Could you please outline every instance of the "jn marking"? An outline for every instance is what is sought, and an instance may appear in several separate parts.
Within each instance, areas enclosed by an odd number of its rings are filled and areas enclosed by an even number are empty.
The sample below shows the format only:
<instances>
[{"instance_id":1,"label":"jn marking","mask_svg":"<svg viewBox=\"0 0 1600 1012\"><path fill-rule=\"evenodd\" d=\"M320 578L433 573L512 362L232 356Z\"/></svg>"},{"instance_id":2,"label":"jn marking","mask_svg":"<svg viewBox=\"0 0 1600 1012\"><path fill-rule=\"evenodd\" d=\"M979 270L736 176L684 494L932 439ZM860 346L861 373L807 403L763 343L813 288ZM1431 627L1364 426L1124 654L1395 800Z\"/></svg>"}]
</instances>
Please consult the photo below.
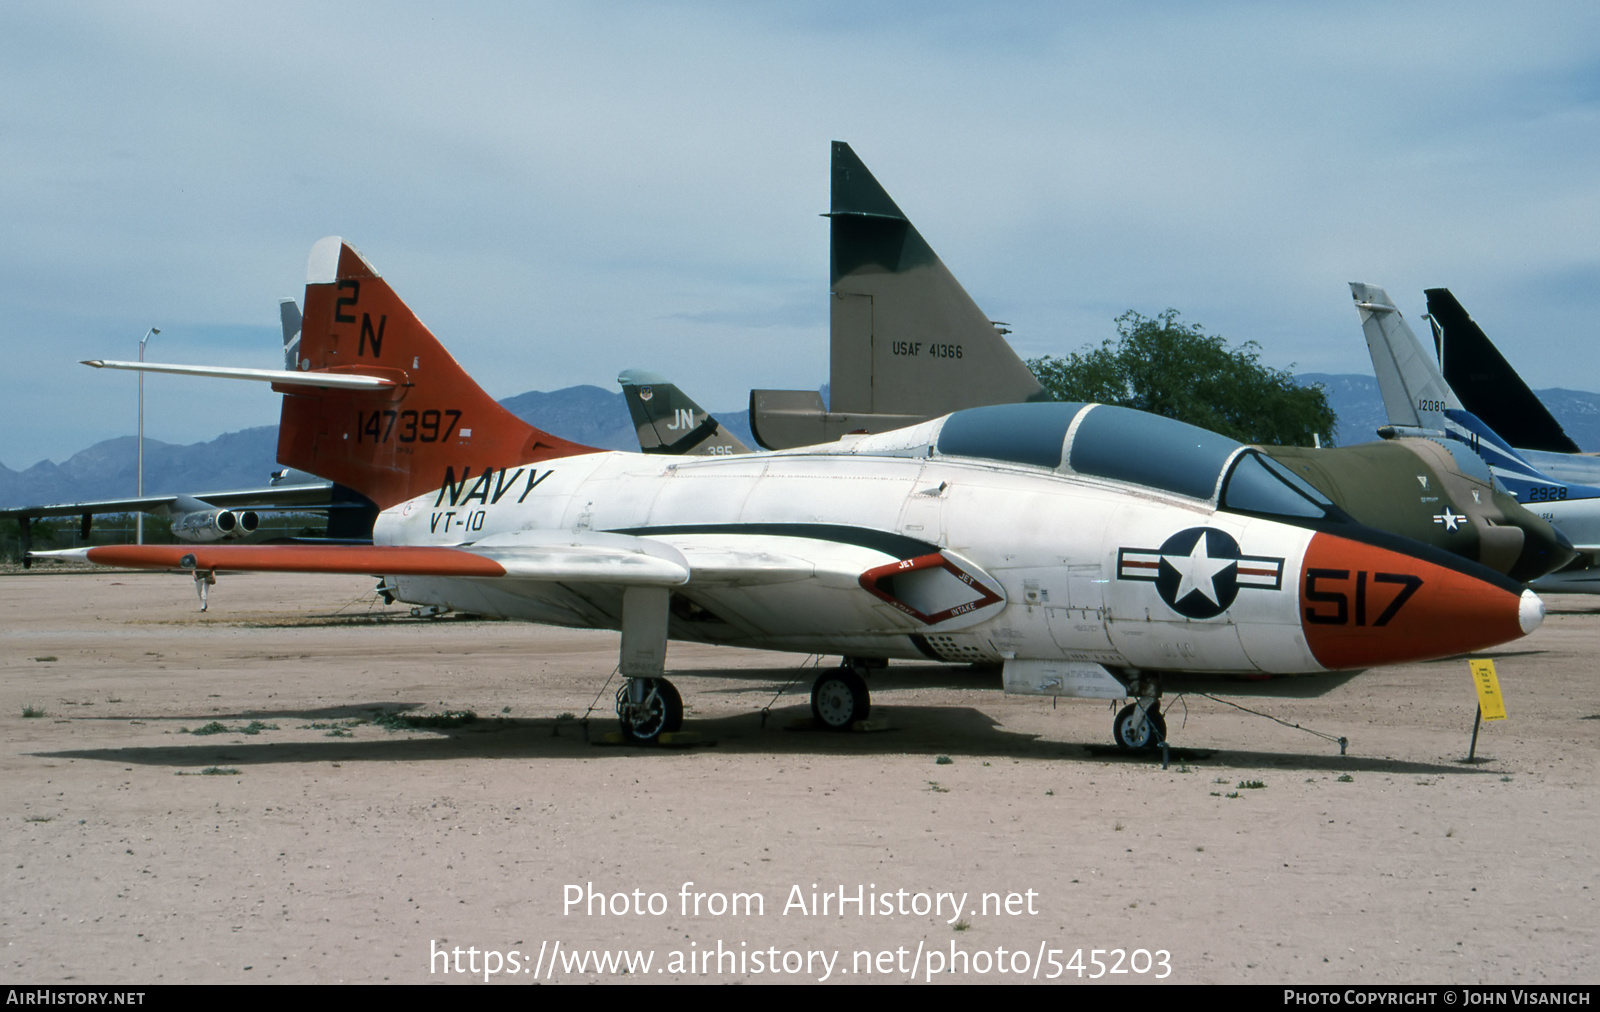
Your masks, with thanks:
<instances>
[{"instance_id":1,"label":"jn marking","mask_svg":"<svg viewBox=\"0 0 1600 1012\"><path fill-rule=\"evenodd\" d=\"M1281 590L1284 558L1243 555L1235 539L1225 531L1201 527L1183 530L1169 537L1159 549L1121 548L1118 553L1118 580L1155 582L1157 593L1168 606L1185 617L1196 619L1213 618L1232 606L1241 588Z\"/></svg>"}]
</instances>

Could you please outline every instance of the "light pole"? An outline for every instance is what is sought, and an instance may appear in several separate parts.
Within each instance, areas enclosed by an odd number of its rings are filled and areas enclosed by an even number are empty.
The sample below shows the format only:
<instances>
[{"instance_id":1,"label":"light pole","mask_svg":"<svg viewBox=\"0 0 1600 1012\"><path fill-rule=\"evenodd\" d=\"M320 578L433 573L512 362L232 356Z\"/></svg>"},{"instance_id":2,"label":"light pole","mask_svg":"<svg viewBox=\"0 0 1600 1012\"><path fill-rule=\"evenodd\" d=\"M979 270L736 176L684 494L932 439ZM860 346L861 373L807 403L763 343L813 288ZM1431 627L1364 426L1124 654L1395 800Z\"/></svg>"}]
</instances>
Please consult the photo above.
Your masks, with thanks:
<instances>
[{"instance_id":1,"label":"light pole","mask_svg":"<svg viewBox=\"0 0 1600 1012\"><path fill-rule=\"evenodd\" d=\"M138 425L137 448L137 498L143 498L143 439L144 417L144 372L140 371L138 379ZM152 336L160 333L159 329L151 327L139 342L139 362L144 363L147 342ZM143 544L143 509L136 511L136 544Z\"/></svg>"}]
</instances>

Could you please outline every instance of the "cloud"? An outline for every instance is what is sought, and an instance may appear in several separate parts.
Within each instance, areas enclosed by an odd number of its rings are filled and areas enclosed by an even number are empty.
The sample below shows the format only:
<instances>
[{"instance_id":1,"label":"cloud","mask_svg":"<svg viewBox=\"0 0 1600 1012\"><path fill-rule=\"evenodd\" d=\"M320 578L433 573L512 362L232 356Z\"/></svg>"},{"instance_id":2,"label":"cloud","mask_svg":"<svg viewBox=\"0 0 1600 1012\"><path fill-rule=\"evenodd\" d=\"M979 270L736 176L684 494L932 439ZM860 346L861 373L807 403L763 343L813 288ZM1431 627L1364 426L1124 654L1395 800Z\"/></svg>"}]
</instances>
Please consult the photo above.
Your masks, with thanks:
<instances>
[{"instance_id":1,"label":"cloud","mask_svg":"<svg viewBox=\"0 0 1600 1012\"><path fill-rule=\"evenodd\" d=\"M7 465L63 457L97 439L131 432L131 384L71 364L131 344L148 327L210 329L216 340L164 351L243 355L256 332L270 358L277 297L299 294L309 245L337 233L356 243L495 396L585 382L608 385L619 367L686 363L702 403L741 404L749 387L812 387L826 375L827 141L848 139L990 316L1008 321L1024 354L1065 351L1106 337L1118 312L1173 307L1231 340L1258 340L1271 364L1334 373L1368 369L1345 281L1382 283L1415 318L1425 285L1449 284L1478 318L1518 330L1494 333L1536 385L1594 385L1600 351L1588 338L1600 291L1581 282L1597 268L1600 14L1579 3L1512 9L1502 5L1048 4L491 4L451 10L431 4L101 4L0 7L0 109L9 155L0 165L0 213L11 241L0 251L1 344L10 360L0 382ZM174 442L274 420L276 398L217 382L166 380L148 406L147 431Z\"/></svg>"}]
</instances>

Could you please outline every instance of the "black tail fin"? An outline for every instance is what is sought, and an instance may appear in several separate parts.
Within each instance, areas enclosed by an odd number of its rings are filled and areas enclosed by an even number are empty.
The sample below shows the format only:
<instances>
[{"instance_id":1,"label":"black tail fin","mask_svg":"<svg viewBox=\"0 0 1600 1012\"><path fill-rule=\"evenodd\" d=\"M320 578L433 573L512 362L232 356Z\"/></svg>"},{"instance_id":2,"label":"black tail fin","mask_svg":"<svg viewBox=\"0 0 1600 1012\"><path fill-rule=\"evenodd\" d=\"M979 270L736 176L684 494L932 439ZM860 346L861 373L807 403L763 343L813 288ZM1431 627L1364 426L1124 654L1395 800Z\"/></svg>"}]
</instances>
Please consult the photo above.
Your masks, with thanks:
<instances>
[{"instance_id":1,"label":"black tail fin","mask_svg":"<svg viewBox=\"0 0 1600 1012\"><path fill-rule=\"evenodd\" d=\"M1580 449L1519 376L1447 288L1426 289L1428 310L1443 375L1464 406L1515 448L1561 453L1580 453Z\"/></svg>"}]
</instances>

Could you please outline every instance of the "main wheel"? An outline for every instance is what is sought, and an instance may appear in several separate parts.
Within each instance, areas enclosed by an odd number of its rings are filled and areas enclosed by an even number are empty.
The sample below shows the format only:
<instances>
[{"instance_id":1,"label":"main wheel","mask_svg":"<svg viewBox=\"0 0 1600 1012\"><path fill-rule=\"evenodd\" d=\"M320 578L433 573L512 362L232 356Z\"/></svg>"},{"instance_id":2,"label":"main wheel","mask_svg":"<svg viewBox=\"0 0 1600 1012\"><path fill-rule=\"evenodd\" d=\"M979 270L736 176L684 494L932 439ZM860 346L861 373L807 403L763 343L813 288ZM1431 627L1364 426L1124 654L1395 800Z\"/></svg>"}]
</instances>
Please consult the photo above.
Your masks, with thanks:
<instances>
[{"instance_id":1,"label":"main wheel","mask_svg":"<svg viewBox=\"0 0 1600 1012\"><path fill-rule=\"evenodd\" d=\"M870 694L865 682L853 669L841 667L819 675L813 685L811 696L811 707L815 720L827 730L847 731L858 721L867 719L870 711Z\"/></svg>"},{"instance_id":2,"label":"main wheel","mask_svg":"<svg viewBox=\"0 0 1600 1012\"><path fill-rule=\"evenodd\" d=\"M1151 748L1166 739L1166 725L1157 703L1151 705L1141 721L1139 717L1139 704L1133 703L1122 709L1114 719L1114 737L1118 745L1126 749L1137 751Z\"/></svg>"},{"instance_id":3,"label":"main wheel","mask_svg":"<svg viewBox=\"0 0 1600 1012\"><path fill-rule=\"evenodd\" d=\"M617 696L617 709L624 736L638 743L647 744L656 742L661 734L677 731L682 727L683 711L681 696L671 682L665 679L648 679L642 702L633 703L629 700L628 685L624 684Z\"/></svg>"}]
</instances>

